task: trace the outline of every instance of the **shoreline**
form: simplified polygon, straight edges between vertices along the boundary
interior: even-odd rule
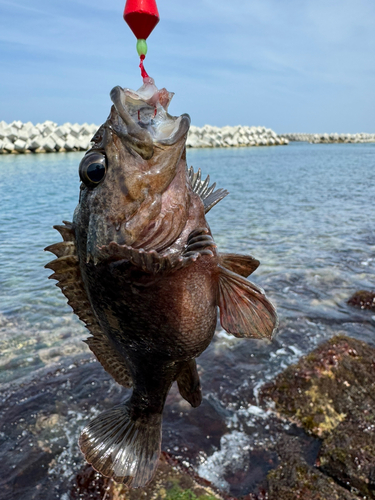
[[[311,144],[334,143],[375,143],[375,134],[367,133],[348,134],[326,133],[322,134],[302,133],[295,133],[277,134],[272,129],[261,126],[244,126],[240,125],[219,127],[208,125],[201,127],[191,125],[186,142],[186,148],[231,148],[287,145],[291,142],[307,142]],[[72,124],[68,122],[62,125],[48,120],[43,123],[39,123],[35,125],[31,122],[24,123],[20,121],[14,121],[8,124],[4,121],[0,121],[0,154],[18,154],[87,151],[91,145],[91,139],[100,126],[93,124]]]
[[[375,134],[369,133],[342,134],[334,133],[329,134],[327,133],[322,134],[302,133],[289,133],[285,134],[281,134],[281,136],[287,139],[291,142],[308,142],[312,144],[345,143],[375,143]]]
[[[93,124],[72,124],[68,122],[62,125],[48,120],[43,123],[39,123],[35,125],[31,122],[23,123],[19,121],[14,121],[9,124],[4,121],[0,121],[0,154],[17,154],[85,151],[90,148],[91,139],[100,126]],[[266,127],[234,126],[217,127],[208,125],[197,127],[192,125],[189,131],[186,144],[187,148],[236,147],[270,146],[285,145],[289,143],[288,139],[277,134],[272,130]]]

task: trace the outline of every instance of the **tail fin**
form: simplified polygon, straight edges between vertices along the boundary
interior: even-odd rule
[[[129,415],[129,403],[125,403],[102,413],[93,420],[89,424],[82,432],[79,440],[79,444],[87,462],[91,464],[95,470],[107,477],[111,477],[115,481],[134,488],[143,487],[151,480],[158,464],[161,442],[161,414],[153,414],[141,419],[132,420]]]

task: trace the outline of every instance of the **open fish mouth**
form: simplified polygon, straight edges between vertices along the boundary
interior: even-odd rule
[[[136,91],[115,86],[110,93],[111,99],[114,104],[119,120],[113,120],[113,128],[117,135],[131,140],[133,149],[140,153],[144,159],[148,159],[152,157],[154,144],[167,145],[172,145],[179,141],[187,133],[190,126],[190,117],[186,113],[176,118],[168,114],[168,107],[174,94],[164,89],[158,90],[154,83],[153,79],[149,77],[144,79],[144,83],[141,88]]]

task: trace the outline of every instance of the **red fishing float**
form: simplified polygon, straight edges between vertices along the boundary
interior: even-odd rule
[[[143,64],[147,51],[147,44],[146,40],[160,20],[159,14],[155,0],[127,0],[124,11],[124,19],[127,23],[137,39],[137,51],[140,57],[140,65],[142,77],[147,78],[148,76],[144,68]]]

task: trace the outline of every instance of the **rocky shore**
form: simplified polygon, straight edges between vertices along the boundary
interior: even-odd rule
[[[348,134],[329,133],[320,134],[298,133],[289,133],[287,134],[283,134],[280,136],[292,142],[308,142],[313,144],[324,143],[370,143],[375,142],[375,134],[366,133]]]
[[[81,125],[68,123],[61,125],[51,121],[47,121],[35,125],[30,122],[24,123],[17,121],[8,124],[4,121],[0,121],[0,154],[11,154],[57,152],[84,151],[89,148],[91,138],[99,127],[98,125],[85,123]],[[222,128],[206,125],[202,128],[191,126],[187,142],[187,147],[198,148],[223,147],[264,146],[285,145],[289,143],[288,139],[277,135],[273,130],[262,127],[236,126],[232,127],[228,126]]]
[[[366,343],[344,336],[336,336],[322,344],[260,388],[258,406],[250,405],[250,409],[261,416],[261,424],[271,427],[272,439],[265,441],[249,463],[242,463],[235,450],[225,450],[225,438],[230,430],[224,423],[226,410],[219,401],[206,395],[200,408],[190,412],[173,387],[164,414],[162,456],[157,475],[146,489],[129,490],[103,477],[84,462],[77,445],[78,434],[87,419],[124,400],[124,392],[89,354],[79,355],[42,369],[32,378],[17,384],[12,383],[2,388],[0,402],[0,499],[15,500],[26,498],[37,500],[94,500],[237,500],[354,500],[375,499],[375,409],[375,349]],[[225,477],[232,490],[220,489],[196,474],[198,458],[205,454],[219,453],[220,446],[230,462],[240,461],[238,470]],[[179,427],[170,427],[177,414]],[[200,425],[203,432],[196,432]]]

